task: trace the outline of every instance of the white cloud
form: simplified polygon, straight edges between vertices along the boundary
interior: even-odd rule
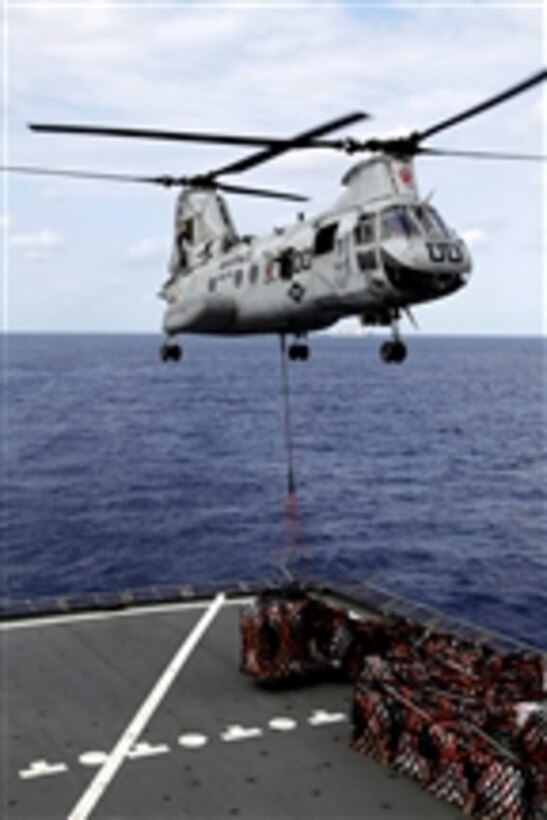
[[[43,228],[30,232],[13,234],[10,238],[10,245],[22,251],[26,258],[36,260],[48,260],[64,246],[64,241],[59,233],[48,228]]]

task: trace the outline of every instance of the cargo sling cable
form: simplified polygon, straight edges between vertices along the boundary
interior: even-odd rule
[[[283,406],[283,425],[287,463],[287,493],[284,510],[283,517],[287,538],[287,547],[288,559],[294,562],[299,542],[300,526],[297,503],[297,489],[294,456],[294,452],[288,369],[288,360],[286,346],[286,336],[282,333],[280,337],[281,369],[281,387]],[[289,580],[294,580],[286,561],[280,554],[278,563],[280,572]]]

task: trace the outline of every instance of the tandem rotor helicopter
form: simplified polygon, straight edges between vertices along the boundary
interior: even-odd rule
[[[542,160],[543,156],[481,151],[456,151],[424,147],[425,140],[504,102],[547,79],[546,69],[494,96],[409,136],[386,139],[325,139],[326,135],[369,117],[363,112],[350,113],[289,138],[250,136],[81,125],[35,124],[28,126],[35,132],[122,138],[137,138],[253,147],[258,150],[216,169],[190,176],[144,176],[16,166],[3,166],[4,171],[150,184],[181,188],[176,204],[174,241],[169,264],[169,276],[159,294],[167,304],[162,325],[166,339],[159,352],[163,361],[180,360],[183,351],[173,338],[184,333],[228,335],[273,333],[294,338],[287,351],[291,360],[308,359],[307,333],[329,327],[344,317],[358,316],[363,325],[391,326],[391,338],[380,346],[381,360],[400,364],[406,357],[406,347],[400,337],[399,322],[404,313],[413,321],[411,306],[449,296],[467,284],[472,266],[469,250],[456,231],[448,227],[434,208],[418,192],[413,164],[414,156],[468,157],[477,159]],[[289,151],[320,148],[341,151],[351,155],[365,152],[369,157],[351,167],[341,181],[345,189],[331,208],[310,219],[300,217],[291,225],[258,238],[238,235],[222,192],[302,202],[307,198],[293,193],[223,182],[222,178],[248,171]]]

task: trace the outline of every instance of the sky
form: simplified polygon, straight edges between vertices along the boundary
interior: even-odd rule
[[[239,148],[34,134],[26,128],[28,122],[62,122],[288,136],[357,109],[369,112],[371,119],[339,133],[358,137],[397,134],[424,128],[512,85],[541,69],[545,63],[543,3],[478,0],[451,2],[275,2],[125,2],[2,0],[2,164],[144,174],[192,174],[216,167],[247,153]],[[95,182],[2,174],[2,329],[12,331],[159,332],[163,307],[156,294],[167,275],[175,193],[152,186]],[[429,196],[446,221],[468,241],[475,263],[469,287],[444,300],[414,309],[422,333],[537,335],[547,328],[543,202],[547,163],[485,162],[458,159],[417,158],[416,171],[423,197]],[[545,94],[538,88],[431,139],[431,147],[544,153]],[[355,159],[327,151],[297,151],[277,159],[230,181],[297,191],[311,197],[305,209],[309,216],[330,206],[341,193],[340,180]],[[301,205],[231,196],[228,203],[241,234],[261,234],[293,221]],[[344,330],[351,333],[357,325],[344,323]]]

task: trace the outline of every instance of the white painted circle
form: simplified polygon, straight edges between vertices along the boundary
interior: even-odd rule
[[[202,734],[198,733],[188,733],[181,735],[178,739],[178,743],[183,747],[189,749],[197,749],[201,748],[206,745],[208,741],[208,737]]]
[[[276,731],[285,732],[290,731],[296,728],[297,723],[294,719],[286,717],[278,717],[270,720],[269,722],[269,726],[272,730]]]
[[[94,767],[98,767],[104,764],[108,758],[108,754],[102,751],[91,751],[83,753],[78,759],[80,763],[85,766]]]

